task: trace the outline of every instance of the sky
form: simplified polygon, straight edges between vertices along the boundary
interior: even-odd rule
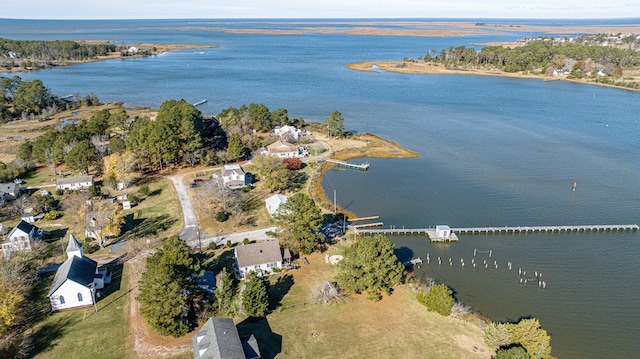
[[[19,19],[142,19],[203,18],[221,19],[230,18],[469,18],[473,19],[492,18],[538,18],[561,19],[592,18],[619,18],[640,17],[640,1],[636,0],[380,0],[184,0],[68,0],[61,1],[42,0],[5,1],[0,8],[0,18]]]

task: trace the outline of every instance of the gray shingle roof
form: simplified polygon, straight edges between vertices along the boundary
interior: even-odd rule
[[[82,247],[73,234],[70,234],[70,237],[68,245],[66,251],[67,253],[81,250]]]
[[[91,182],[93,181],[93,177],[94,176],[91,175],[87,176],[79,176],[73,177],[59,178],[56,182],[57,185],[71,184],[78,183]]]
[[[76,256],[72,256],[63,263],[57,270],[51,287],[47,296],[51,296],[66,280],[70,280],[85,286],[89,286],[93,281],[97,266],[97,263],[91,259],[86,257],[81,258]]]
[[[282,262],[282,253],[278,241],[273,240],[259,243],[253,243],[236,247],[235,252],[239,267],[248,267],[267,263]]]
[[[195,359],[245,359],[243,348],[235,325],[232,318],[227,318],[211,317],[192,339],[192,345]]]

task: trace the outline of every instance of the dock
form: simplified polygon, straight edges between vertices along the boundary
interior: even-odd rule
[[[361,217],[357,218],[349,219],[350,222],[364,221],[380,219],[378,215],[375,216]]]
[[[416,265],[418,265],[423,263],[422,259],[419,257],[418,257],[402,263],[405,267],[410,267]]]
[[[342,167],[364,171],[368,170],[370,166],[371,165],[367,162],[360,164],[354,164],[343,161],[332,159],[326,159],[323,161],[336,164]]]
[[[355,231],[358,232],[358,230],[362,228],[379,227],[384,225],[384,223],[382,222],[376,222],[374,223],[368,223],[356,225],[349,225],[349,229],[350,228],[357,230]]]
[[[450,233],[443,235],[436,230],[436,227],[422,228],[397,228],[393,227],[384,229],[380,228],[365,228],[354,226],[350,227],[355,229],[356,234],[371,235],[377,234],[396,235],[408,235],[427,236],[432,242],[439,242],[458,241],[458,235],[489,234],[514,234],[537,233],[562,233],[595,232],[638,231],[640,228],[637,224],[620,224],[618,225],[583,225],[561,226],[515,226],[493,227],[468,227],[450,228]]]

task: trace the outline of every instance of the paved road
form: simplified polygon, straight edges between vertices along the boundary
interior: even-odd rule
[[[179,236],[182,239],[192,248],[206,248],[212,241],[219,245],[224,245],[229,240],[233,243],[240,243],[246,238],[253,242],[257,240],[269,239],[265,232],[275,231],[276,227],[272,227],[243,232],[241,232],[211,236],[203,233],[199,233],[199,228],[197,218],[189,197],[187,193],[187,187],[184,183],[183,179],[186,174],[179,174],[177,175],[167,176],[173,183],[177,193],[182,209],[185,225]]]
[[[182,209],[184,221],[184,227],[179,236],[186,241],[189,242],[193,240],[197,240],[198,234],[198,224],[196,215],[186,190],[186,187],[183,181],[185,174],[168,176],[166,177],[172,181],[177,193]]]

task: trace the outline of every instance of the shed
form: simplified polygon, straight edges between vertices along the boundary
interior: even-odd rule
[[[439,240],[449,240],[452,232],[450,227],[447,225],[436,225],[436,235]]]

